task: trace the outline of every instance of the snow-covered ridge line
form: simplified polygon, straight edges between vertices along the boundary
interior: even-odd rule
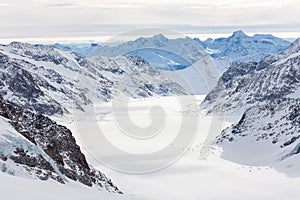
[[[215,89],[209,93],[202,104],[202,107],[208,108],[209,112],[218,112],[222,111],[221,106],[225,106],[223,111],[233,112],[244,111],[249,107],[260,103],[268,99],[274,99],[286,96],[295,93],[299,85],[299,69],[300,47],[296,45],[297,41],[281,53],[276,55],[271,55],[259,62],[253,62],[237,64],[232,65],[221,77]]]
[[[299,165],[298,161],[300,151],[299,146],[300,142],[299,117],[299,103],[300,97],[299,93],[300,85],[300,48],[299,39],[288,48],[278,55],[272,55],[267,57],[259,63],[254,62],[250,63],[236,64],[230,67],[228,71],[223,74],[217,86],[206,98],[200,107],[208,109],[209,113],[216,113],[225,112],[228,114],[241,113],[241,119],[231,127],[222,132],[217,141],[224,151],[222,156],[229,160],[243,164],[252,165],[267,165],[272,167],[291,176],[300,176]]]
[[[136,57],[128,57],[121,56],[114,58],[101,57],[99,56],[87,59],[83,58],[72,52],[60,50],[50,46],[44,46],[27,44],[15,42],[8,45],[4,45],[0,46],[0,94],[7,100],[13,103],[22,105],[27,108],[37,113],[45,114],[49,116],[54,115],[67,115],[71,114],[73,109],[84,111],[86,106],[90,105],[92,100],[88,98],[89,94],[96,97],[98,101],[103,102],[111,100],[114,94],[120,92],[130,97],[139,98],[144,97],[186,94],[183,88],[150,67],[146,61]],[[97,91],[91,91],[83,81],[86,80],[97,85]],[[130,82],[119,83],[126,76],[133,76]]]

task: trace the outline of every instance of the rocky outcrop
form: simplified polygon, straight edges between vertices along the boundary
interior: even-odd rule
[[[96,101],[103,102],[111,100],[114,94],[123,93],[127,96],[137,98],[155,96],[176,95],[187,94],[182,87],[151,68],[147,62],[141,58],[133,57],[129,58],[121,56],[115,58],[97,57],[85,59],[70,51],[64,51],[48,46],[34,45],[14,42],[8,45],[0,45],[0,94],[6,100],[14,104],[19,105],[36,113],[51,116],[71,115],[74,109],[84,112],[87,106],[92,105],[92,96],[96,97]],[[97,86],[94,90],[87,83]],[[169,88],[166,91],[165,87]]]
[[[253,106],[263,103],[268,100],[275,100],[284,97],[295,92],[300,85],[300,71],[299,67],[300,63],[300,58],[299,54],[300,48],[296,40],[290,47],[280,54],[270,56],[258,63],[254,63],[236,64],[232,66],[223,74],[214,90],[211,91],[207,96],[201,106],[202,108],[206,108],[209,112],[228,112],[226,113],[242,112]]]
[[[223,157],[229,160],[243,164],[252,165],[264,165],[271,166],[291,176],[300,176],[299,166],[297,162],[299,158],[300,148],[300,120],[299,116],[300,106],[300,44],[298,39],[290,47],[280,54],[271,56],[258,63],[249,63],[232,66],[221,78],[218,85],[206,98],[202,104],[202,108],[206,108],[210,114],[219,114],[226,111],[228,115],[241,113],[241,117],[239,121],[223,131],[217,139],[217,144],[223,148]]]
[[[58,124],[47,117],[10,104],[4,101],[3,98],[0,98],[0,116],[8,120],[9,123],[13,126],[16,131],[27,139],[33,147],[30,148],[24,148],[24,144],[23,146],[16,142],[12,152],[7,153],[7,155],[1,155],[1,159],[5,161],[9,159],[16,163],[24,166],[28,173],[33,174],[41,180],[46,180],[51,178],[61,183],[65,183],[68,179],[79,182],[90,187],[95,186],[108,191],[113,192],[121,193],[119,189],[103,174],[92,167],[88,164],[84,155],[81,151],[70,131],[65,127]],[[32,149],[34,147],[40,150],[40,152]]]

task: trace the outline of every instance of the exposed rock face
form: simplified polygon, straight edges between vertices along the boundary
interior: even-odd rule
[[[223,152],[222,157],[229,160],[242,164],[260,166],[271,166],[289,176],[300,176],[299,164],[300,142],[300,119],[299,115],[300,107],[300,99],[283,98],[275,101],[270,101],[263,105],[249,108],[243,115],[239,122],[224,130],[217,139],[217,144],[223,148]]]
[[[26,151],[23,149],[19,147],[15,147],[13,154],[13,155],[9,156],[9,158],[17,164],[22,164],[27,172],[28,173],[33,174],[38,178],[41,180],[47,180],[51,178],[59,182],[64,184],[65,183],[61,176],[58,175],[53,168],[49,162],[40,154],[36,154],[27,150]],[[4,170],[2,171],[4,172],[8,169]]]
[[[0,169],[4,172],[18,176],[22,176],[44,180],[52,179],[64,184],[69,180],[77,181],[88,186],[95,186],[111,192],[121,193],[119,189],[103,174],[89,165],[71,133],[66,127],[59,125],[46,116],[55,118],[70,114],[72,116],[73,108],[85,113],[87,106],[92,104],[91,98],[95,97],[99,102],[110,101],[115,94],[122,93],[130,97],[138,98],[159,95],[177,95],[186,94],[182,87],[151,68],[146,61],[138,57],[126,57],[120,56],[115,58],[97,57],[85,59],[69,51],[62,51],[49,46],[39,46],[14,42],[8,45],[0,45],[0,122],[3,126],[0,130]],[[98,85],[95,92],[85,81]]]
[[[71,83],[65,81],[58,73],[53,70],[40,66],[30,63],[24,60],[19,60],[14,58],[10,58],[6,55],[0,52],[0,68],[1,70],[0,75],[2,82],[2,86],[0,86],[0,92],[3,97],[8,101],[14,104],[18,105],[22,105],[22,107],[32,110],[34,112],[47,115],[55,115],[53,114],[61,115],[65,112],[69,112],[60,103],[67,101],[71,102],[71,98],[73,95],[75,100],[75,94],[68,91],[62,89],[62,87],[57,87],[57,84],[66,85],[63,87],[68,87]],[[58,96],[65,96],[61,99],[56,99],[53,97]],[[36,72],[32,74],[31,70]]]
[[[215,113],[226,112],[230,114],[242,113],[239,122],[224,130],[217,139],[217,143],[223,148],[223,157],[230,160],[244,164],[251,165],[267,165],[272,166],[279,170],[292,176],[300,176],[299,163],[298,164],[300,149],[300,83],[300,49],[299,40],[298,40],[282,53],[278,55],[270,56],[259,63],[249,63],[232,66],[221,78],[218,85],[207,97],[201,107],[208,109],[208,113]]]
[[[235,112],[243,112],[249,107],[263,103],[267,100],[274,100],[283,97],[285,97],[297,91],[300,85],[300,48],[295,41],[290,47],[280,54],[270,56],[258,63],[254,63],[236,64],[230,67],[228,71],[223,74],[218,83],[215,89],[208,94],[201,106],[208,109],[209,112],[221,112],[225,111],[230,113]]]
[[[114,94],[122,92],[129,97],[139,98],[142,97],[174,95],[181,95],[186,93],[182,87],[151,68],[148,63],[140,58],[134,57],[129,58],[121,56],[114,58],[100,57],[96,57],[85,59],[70,51],[65,51],[54,48],[50,46],[40,46],[14,42],[8,45],[0,45],[0,93],[4,99],[14,104],[20,105],[36,113],[49,116],[56,115],[67,115],[73,112],[73,108],[85,112],[85,107],[91,105],[93,97],[98,101],[103,102],[111,100]],[[90,89],[86,82],[98,85],[95,90]],[[123,77],[130,77],[130,81],[124,82]]]
[[[7,156],[0,152],[1,158],[4,161],[10,159],[16,163],[23,165],[27,171],[42,180],[46,180],[51,178],[61,183],[65,183],[67,178],[72,180],[81,182],[83,184],[91,187],[96,186],[111,192],[115,192],[120,193],[119,189],[103,174],[89,166],[85,158],[70,131],[65,127],[60,125],[48,118],[42,115],[33,113],[27,110],[7,103],[0,97],[0,116],[7,119],[10,124],[14,127],[17,132],[25,137],[32,146],[29,148],[24,148],[24,145],[18,145],[18,142],[11,144],[13,152],[6,152]],[[20,142],[25,143],[26,141]]]
[[[269,101],[263,106],[251,107],[244,113],[239,122],[228,129],[224,131],[218,139],[217,143],[221,143],[225,141],[233,142],[238,140],[243,137],[250,137],[256,141],[268,141],[273,144],[281,148],[287,147],[295,142],[299,139],[300,133],[300,117],[299,113],[300,109],[300,98],[298,99],[283,98],[275,101],[276,102]],[[256,119],[259,117],[259,120]]]

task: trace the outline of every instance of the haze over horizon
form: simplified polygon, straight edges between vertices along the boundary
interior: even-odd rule
[[[43,41],[47,40],[58,41],[78,39],[84,41],[88,40],[95,41],[105,41],[116,34],[137,29],[150,27],[154,28],[174,30],[184,35],[193,36],[197,36],[201,38],[227,36],[236,30],[243,29],[247,34],[264,33],[270,33],[276,36],[286,38],[297,38],[300,30],[299,21],[300,14],[298,10],[300,2],[296,0],[290,0],[282,1],[276,0],[272,1],[262,0],[221,0],[212,2],[208,0],[199,1],[193,0],[188,2],[181,0],[155,0],[151,1],[141,0],[127,0],[126,2],[118,0],[111,1],[103,0],[66,0],[62,1],[54,0],[3,0],[0,4],[0,38],[2,42],[15,40],[34,41]]]

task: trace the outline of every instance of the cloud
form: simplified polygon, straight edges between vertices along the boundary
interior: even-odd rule
[[[17,34],[30,37],[34,35],[39,37],[48,36],[53,33],[56,36],[66,35],[70,36],[99,34],[113,34],[125,31],[133,28],[137,29],[143,26],[148,27],[169,25],[180,26],[184,24],[195,26],[204,27],[203,31],[207,31],[206,26],[245,26],[264,25],[264,30],[268,29],[268,25],[285,24],[299,24],[300,13],[298,8],[300,7],[300,0],[294,0],[220,0],[216,1],[208,0],[150,0],[71,0],[6,0],[2,0],[0,4],[0,19],[5,19],[0,21],[0,30],[5,30],[0,32],[0,37],[10,37]],[[300,31],[294,26],[289,28],[285,27],[280,28],[280,30],[291,31]],[[118,28],[105,27],[91,26],[94,25],[114,25]],[[200,29],[195,29],[192,33],[199,33]],[[16,30],[10,27],[19,27]],[[185,27],[179,30],[186,31]],[[16,15],[16,13],[24,13],[21,15]],[[128,27],[120,30],[124,26]]]
[[[45,5],[49,7],[80,7],[80,4],[65,2],[61,2],[63,3],[46,3]]]
[[[8,7],[13,6],[13,4],[5,3],[0,3],[0,7]]]
[[[144,5],[137,2],[135,3],[128,3],[121,2],[123,3],[119,3],[112,1],[101,1],[93,0],[95,1],[86,0],[76,1],[78,0],[70,1],[66,1],[62,2],[53,0],[54,1],[44,0],[35,0],[38,2],[47,7],[70,7],[89,8],[94,8],[113,9],[118,9],[141,8],[145,7]]]
[[[144,5],[134,4],[82,4],[82,6],[89,7],[94,7],[108,9],[115,9],[130,8],[141,8],[145,7]]]

